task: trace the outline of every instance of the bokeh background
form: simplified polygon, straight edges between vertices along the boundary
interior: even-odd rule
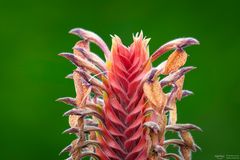
[[[70,107],[54,101],[59,97],[66,96],[74,96],[73,81],[63,78],[74,69],[73,65],[61,57],[56,55],[61,52],[66,51],[70,52],[74,44],[79,38],[68,34],[69,30],[76,27],[82,27],[97,33],[111,46],[110,34],[116,34],[121,37],[125,44],[129,45],[132,40],[132,34],[143,30],[146,37],[151,37],[150,46],[150,52],[154,51],[162,44],[175,38],[188,36],[195,37],[201,42],[201,46],[194,46],[186,49],[190,56],[187,65],[193,65],[199,68],[187,74],[185,88],[193,90],[195,95],[187,98],[178,104],[179,112],[179,122],[187,122],[196,124],[202,127],[203,133],[193,133],[196,142],[203,150],[193,154],[193,159],[200,160],[216,160],[216,155],[225,155],[230,154],[239,155],[240,129],[239,121],[240,113],[239,85],[240,77],[239,71],[240,47],[240,21],[239,4],[237,0],[219,1],[194,1],[190,0],[174,1],[153,0],[143,1],[84,1],[80,0],[62,1],[54,1],[46,0],[38,1],[0,1],[0,40],[1,76],[0,80],[1,84],[0,121],[0,159],[11,160],[51,160],[64,159],[67,155],[58,156],[59,151],[67,145],[74,137],[70,135],[62,135],[61,132],[68,127],[67,117],[62,117],[63,112]],[[93,45],[93,51],[103,55],[97,47]],[[163,55],[156,64],[165,59]]]

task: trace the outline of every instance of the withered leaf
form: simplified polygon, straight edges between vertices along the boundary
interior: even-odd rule
[[[187,146],[194,151],[196,151],[196,146],[195,148],[193,137],[192,139],[191,133],[185,130],[181,130],[183,131],[180,131],[180,135],[182,139],[186,145]]]
[[[175,84],[177,85],[177,94],[176,92],[177,95],[176,96],[178,100],[181,100],[182,98],[182,91],[185,77],[184,75],[179,79],[177,80]]]
[[[85,104],[86,100],[86,99],[90,94],[90,87],[83,83],[83,82],[79,73],[75,71],[74,70],[73,75],[74,82],[76,94],[76,103],[77,107],[82,107],[83,105],[81,104]]]
[[[71,155],[73,159],[73,160],[78,159],[78,158],[81,154],[81,150],[79,149],[78,148],[78,141],[80,140],[76,139],[73,141],[72,140],[71,146],[72,144],[72,148]]]
[[[167,62],[167,63],[164,70],[164,74],[168,74],[176,71],[182,66],[186,63],[187,57],[188,56],[186,52],[183,49],[179,48],[177,49],[168,57]]]
[[[78,126],[78,122],[79,116],[75,115],[70,115],[69,118],[69,124],[71,128],[77,127]]]
[[[162,90],[162,89],[158,80],[156,79],[154,79],[152,83],[152,81],[149,82],[149,81],[144,82],[143,89],[145,95],[148,99],[156,108],[156,110],[160,113],[162,112],[166,101],[166,96]]]
[[[169,125],[173,125],[176,124],[177,120],[177,109],[175,100],[174,100],[170,102],[170,106],[168,106],[172,109],[170,110],[169,111]]]
[[[186,146],[182,145],[180,148],[180,152],[184,160],[191,160],[191,149]]]

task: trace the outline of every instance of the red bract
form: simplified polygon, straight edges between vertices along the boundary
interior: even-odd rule
[[[61,53],[60,55],[71,61],[77,68],[67,78],[73,79],[76,92],[76,98],[66,97],[57,100],[74,106],[74,108],[64,114],[69,116],[69,123],[71,128],[67,129],[64,133],[71,133],[77,135],[77,138],[68,146],[62,151],[68,151],[70,155],[69,159],[78,160],[86,156],[92,157],[96,159],[107,160],[152,160],[173,158],[187,160],[191,158],[191,152],[196,151],[198,147],[195,143],[189,131],[190,129],[202,130],[196,126],[191,124],[177,124],[177,109],[176,102],[193,93],[187,90],[183,90],[184,74],[190,71],[195,67],[182,67],[185,63],[187,59],[187,54],[183,48],[191,45],[200,44],[195,38],[182,38],[176,39],[165,44],[150,56],[148,48],[149,39],[143,38],[143,33],[137,34],[133,37],[133,43],[128,47],[124,46],[119,37],[115,36],[112,37],[112,47],[110,51],[105,43],[99,36],[92,32],[79,28],[69,31],[72,33],[84,39],[77,42],[72,53]],[[90,42],[94,43],[101,48],[105,56],[105,61],[100,58],[95,54],[91,52],[89,45]],[[156,67],[152,67],[152,63],[160,56],[170,50],[174,50],[167,60]],[[179,139],[175,139],[165,140],[165,134],[168,131],[179,132]],[[170,145],[178,145],[180,154],[167,153],[166,149]],[[172,90],[167,94],[162,90],[167,86],[171,86]],[[159,75],[166,76],[160,80]]]

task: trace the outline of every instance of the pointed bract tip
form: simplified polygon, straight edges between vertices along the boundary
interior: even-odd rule
[[[62,52],[64,53],[59,53],[58,55],[65,58],[69,60],[75,64],[74,61],[76,57],[74,54],[70,53]]]
[[[63,102],[63,103],[73,106],[74,107],[78,106],[76,104],[75,98],[69,97],[61,97],[63,98],[59,98],[55,101],[59,102]]]
[[[194,130],[201,131],[202,133],[202,129],[199,127],[193,124],[177,124],[173,125],[167,125],[166,128],[168,130],[178,131],[187,130]]]
[[[191,95],[195,95],[194,94],[192,91],[188,90],[183,90],[182,93],[182,97],[186,97]]]
[[[61,133],[63,134],[67,134],[65,133],[70,134],[78,133],[79,129],[77,128],[70,128],[65,130]]]
[[[62,98],[58,98],[54,101],[59,102],[65,102],[70,99],[74,99],[70,97],[60,97]]]
[[[71,73],[66,76],[64,77],[67,79],[73,79],[73,74]]]
[[[62,102],[62,98],[58,98],[54,101],[58,102]]]
[[[139,36],[140,39],[143,39],[143,31],[141,29]]]
[[[196,144],[195,143],[195,147],[199,150],[202,151],[201,147]]]
[[[66,112],[62,115],[64,116],[68,116],[72,114],[73,112],[73,110],[70,110]]]
[[[193,45],[198,45],[201,43],[196,39],[191,37],[187,37],[185,38],[178,38],[174,40],[167,43],[168,44],[172,44],[176,46],[178,48],[182,48],[187,47]]]
[[[72,148],[72,145],[69,145],[63,149],[59,154],[60,155],[61,155],[66,152],[70,152]]]
[[[184,74],[197,68],[197,67],[192,66],[188,66],[186,67],[180,68],[180,73],[179,71],[180,75],[184,75]]]
[[[186,38],[186,45],[200,45],[200,43],[197,39],[190,37],[188,38]]]
[[[59,53],[58,56],[65,57],[66,57],[72,53],[61,52],[63,53]]]
[[[79,117],[82,113],[80,110],[76,109],[72,109],[68,111],[63,114],[63,116],[75,115],[79,115]]]
[[[68,159],[64,159],[67,160],[73,160],[73,158],[71,157],[66,158]]]
[[[72,29],[67,33],[79,36],[81,35],[82,31],[84,31],[84,29],[80,28],[76,28]]]

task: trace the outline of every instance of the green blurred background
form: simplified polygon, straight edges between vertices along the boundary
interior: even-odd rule
[[[70,108],[66,105],[55,102],[56,98],[64,96],[74,96],[73,82],[63,78],[74,69],[73,65],[61,57],[56,56],[59,52],[70,51],[74,44],[79,38],[68,34],[69,30],[76,27],[82,27],[97,33],[111,46],[110,34],[116,34],[120,36],[125,44],[129,45],[132,40],[132,34],[143,30],[146,36],[151,37],[150,48],[151,53],[162,44],[175,38],[189,36],[197,38],[202,45],[186,48],[189,55],[188,65],[193,65],[199,68],[186,75],[185,88],[193,90],[195,95],[184,99],[179,105],[179,122],[183,123],[187,122],[196,124],[202,127],[203,133],[193,133],[196,141],[203,150],[193,154],[193,159],[200,160],[212,160],[217,159],[214,155],[240,154],[239,142],[240,128],[239,122],[240,118],[239,84],[240,78],[239,70],[240,46],[240,21],[239,4],[237,0],[219,1],[194,1],[190,0],[174,1],[92,1],[52,1],[48,0],[36,1],[0,1],[0,26],[1,80],[0,153],[0,159],[9,160],[36,160],[40,159],[51,160],[63,159],[67,156],[58,156],[59,151],[69,143],[74,137],[70,135],[62,135],[61,132],[68,127],[67,117],[62,117],[63,112]],[[94,45],[92,50],[103,55]],[[163,60],[166,56],[159,59],[158,63]]]

